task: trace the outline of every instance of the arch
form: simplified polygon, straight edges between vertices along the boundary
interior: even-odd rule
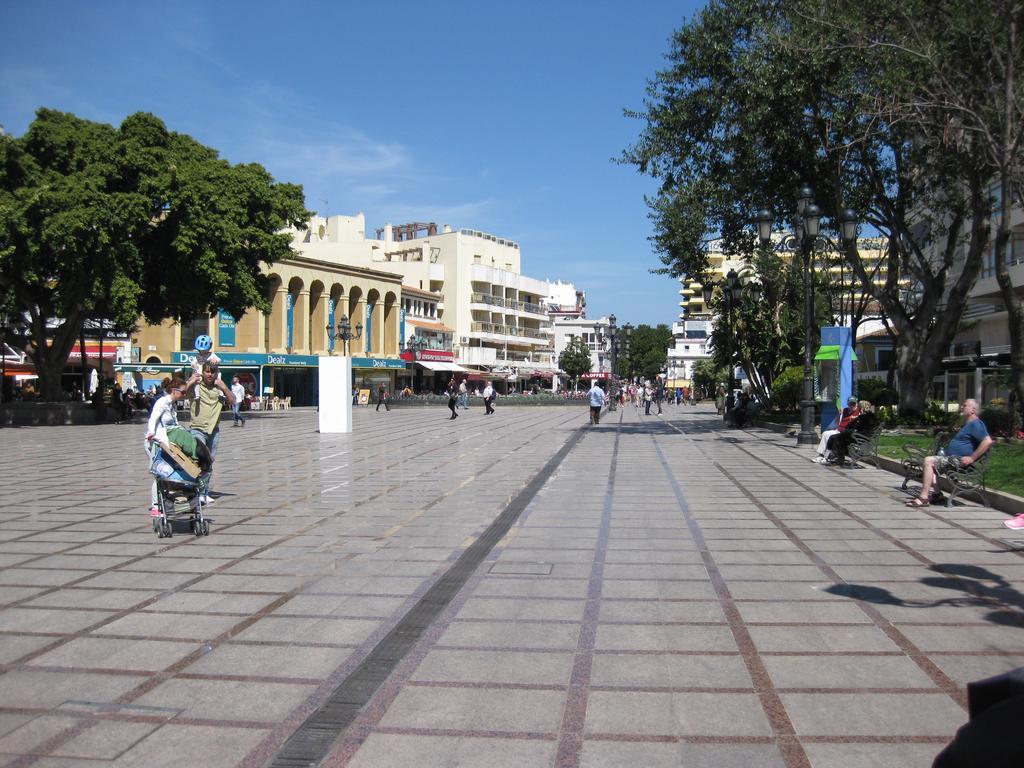
[[[311,354],[324,354],[327,350],[327,331],[326,326],[328,321],[327,304],[328,299],[323,282],[319,280],[315,280],[310,284],[308,301],[309,305],[308,337],[307,348]]]
[[[367,308],[366,313],[368,320],[366,324],[368,328],[364,329],[364,334],[369,333],[368,342],[364,347],[371,354],[382,354],[383,324],[383,315],[380,293],[375,287],[368,292],[366,302]]]
[[[156,355],[152,355],[146,358],[145,364],[162,364],[162,359]]]
[[[264,314],[263,348],[267,353],[278,352],[283,352],[285,348],[286,316],[286,293],[281,276],[275,273],[268,275],[267,299],[270,304],[270,314]]]
[[[389,292],[385,295],[384,302],[383,331],[383,353],[386,355],[396,355],[398,352],[398,340],[399,332],[397,298],[396,293]]]

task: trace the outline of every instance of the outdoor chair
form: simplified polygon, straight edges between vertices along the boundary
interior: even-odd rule
[[[880,421],[869,433],[855,432],[848,450],[848,458],[853,464],[870,462],[877,468],[879,464],[878,454],[879,442],[883,429],[883,425]]]
[[[986,494],[985,476],[993,448],[990,449],[976,461],[966,467],[941,473],[950,483],[952,487],[946,506],[951,507],[955,498],[969,494],[973,494],[979,498],[986,507],[991,507]]]
[[[904,480],[901,487],[904,491],[911,480],[920,482],[923,478],[923,466],[924,458],[930,455],[938,455],[939,451],[947,445],[951,437],[949,433],[940,432],[936,434],[929,448],[923,448],[910,444],[903,444],[903,450],[906,455],[901,462],[904,473]]]

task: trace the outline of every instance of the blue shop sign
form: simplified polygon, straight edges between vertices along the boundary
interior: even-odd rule
[[[318,356],[300,355],[224,352],[217,350],[216,353],[220,360],[221,367],[244,366],[314,367],[318,367]],[[176,351],[173,357],[173,361],[185,365],[191,364],[196,358],[195,351]]]
[[[360,357],[352,357],[352,367],[362,369],[395,369],[404,370],[406,367],[406,362],[402,360]]]

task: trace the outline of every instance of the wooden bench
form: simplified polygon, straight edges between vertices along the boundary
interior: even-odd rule
[[[878,451],[879,443],[883,428],[883,424],[879,422],[869,433],[855,432],[848,449],[848,458],[852,463],[869,462],[879,467]]]

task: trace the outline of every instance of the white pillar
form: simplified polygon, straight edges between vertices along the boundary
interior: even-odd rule
[[[320,356],[318,372],[319,380],[319,433],[352,433],[352,358],[347,356]]]

